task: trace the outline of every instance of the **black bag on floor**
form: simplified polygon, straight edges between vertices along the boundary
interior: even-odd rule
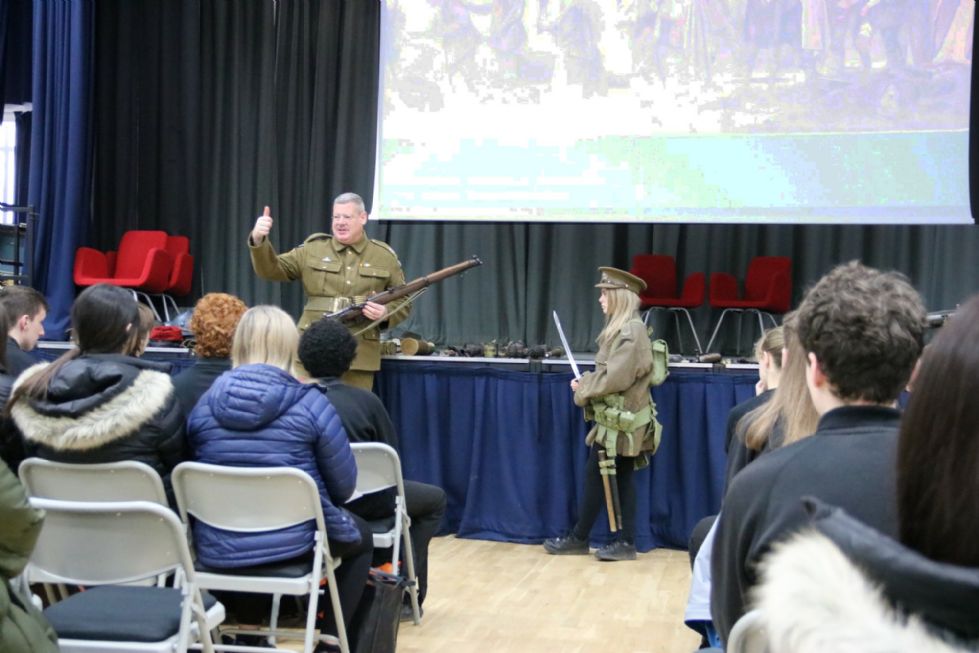
[[[395,653],[402,604],[408,581],[403,577],[390,574],[371,568],[369,575],[367,585],[357,610],[352,619],[349,631],[351,650],[355,653]]]

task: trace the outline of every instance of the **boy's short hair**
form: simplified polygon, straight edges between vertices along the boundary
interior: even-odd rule
[[[835,268],[816,283],[807,293],[797,312],[798,337],[806,352],[814,353],[835,394],[842,400],[862,400],[883,404],[895,401],[906,385],[915,364],[921,354],[926,326],[926,311],[920,296],[904,275],[896,272],[883,272],[854,261]]]
[[[48,304],[43,294],[32,287],[20,285],[0,286],[0,301],[9,315],[11,328],[15,325],[21,316],[26,315],[32,318],[39,314],[41,310],[49,310]]]
[[[300,339],[298,357],[303,366],[312,377],[318,378],[339,377],[349,370],[357,349],[357,341],[347,328],[335,319],[323,318],[312,323],[305,331]]]

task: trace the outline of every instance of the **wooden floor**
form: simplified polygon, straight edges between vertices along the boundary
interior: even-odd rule
[[[686,551],[657,550],[641,555],[633,562],[599,562],[592,556],[550,556],[540,546],[499,543],[450,537],[434,538],[430,548],[430,587],[422,623],[418,627],[407,621],[401,624],[398,647],[400,653],[479,652],[562,653],[594,651],[673,653],[691,653],[700,639],[681,623],[691,576]]]

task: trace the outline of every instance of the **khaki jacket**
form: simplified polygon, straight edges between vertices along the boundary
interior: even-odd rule
[[[403,270],[395,252],[385,243],[365,237],[352,245],[343,245],[326,233],[317,233],[308,237],[303,244],[279,256],[267,237],[258,247],[248,243],[253,267],[257,275],[265,280],[284,281],[301,280],[308,300],[298,324],[300,331],[323,315],[343,308],[350,303],[360,303],[373,294],[405,283]],[[364,371],[376,371],[380,369],[380,328],[374,327],[358,336],[358,350],[350,369]],[[392,326],[405,319],[410,312],[410,306],[394,313],[405,301],[399,300],[386,304],[390,315],[387,326]],[[351,323],[351,330],[357,331],[370,321],[362,319]]]
[[[0,463],[0,554],[0,573],[3,577],[0,583],[0,651],[7,653],[56,653],[58,649],[56,635],[39,610],[24,596],[15,591],[9,580],[22,572],[29,559],[41,529],[43,513],[31,507],[23,487],[5,463]]]
[[[625,410],[638,412],[652,403],[649,386],[649,375],[653,365],[651,345],[645,325],[638,318],[628,321],[609,345],[601,347],[595,357],[595,370],[583,374],[574,395],[575,405],[586,407],[591,399],[618,393],[623,394]],[[654,451],[652,439],[646,437],[650,425],[644,425],[634,432],[631,447],[629,438],[619,437],[616,443],[617,455],[634,457],[645,451]],[[599,429],[595,425],[586,436],[586,444],[590,446],[594,443]]]

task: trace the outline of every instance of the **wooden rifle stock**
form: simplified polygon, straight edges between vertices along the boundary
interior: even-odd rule
[[[369,297],[367,301],[384,304],[400,299],[423,289],[434,283],[440,282],[447,278],[457,275],[471,268],[482,265],[482,262],[476,255],[467,260],[439,270],[401,285],[381,292]],[[336,312],[325,316],[343,321],[350,320],[360,317],[366,302],[354,304]]]

